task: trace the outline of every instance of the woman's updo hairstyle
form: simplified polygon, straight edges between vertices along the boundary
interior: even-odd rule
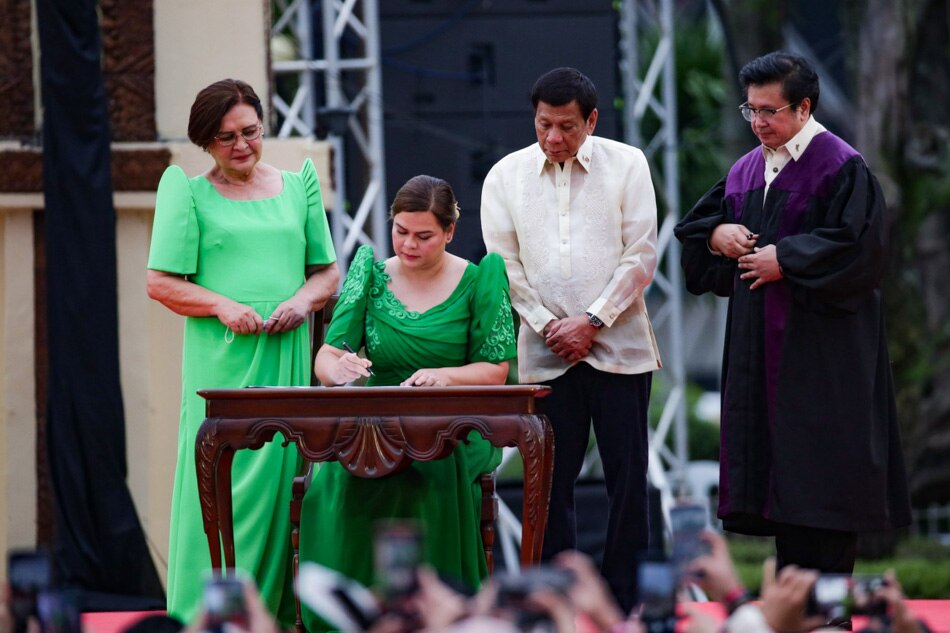
[[[390,219],[403,212],[419,212],[432,211],[443,230],[447,230],[458,221],[460,209],[454,193],[448,182],[442,179],[426,175],[418,175],[407,181],[396,194],[390,209]]]
[[[260,100],[252,87],[244,81],[233,79],[224,79],[207,86],[198,93],[192,105],[188,125],[188,136],[191,142],[205,150],[209,147],[220,130],[221,121],[230,109],[239,104],[246,104],[253,107],[259,120],[263,122],[263,108]]]

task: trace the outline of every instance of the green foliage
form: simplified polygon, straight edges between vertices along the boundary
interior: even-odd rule
[[[719,461],[720,437],[720,425],[716,423],[698,419],[692,412],[688,415],[689,451],[689,457],[691,461],[702,460]]]
[[[867,562],[859,561],[854,572],[861,574],[872,574],[879,575],[889,569],[894,569],[905,595],[909,598],[922,599],[946,599],[950,594],[950,565],[934,565],[930,560],[921,558],[897,559]]]
[[[758,594],[761,588],[763,572],[763,562],[769,557],[774,556],[774,546],[771,539],[765,538],[734,535],[727,533],[726,535],[736,571],[743,585],[751,592]]]
[[[910,559],[915,558],[928,560],[935,564],[950,563],[950,546],[934,539],[922,537],[910,537],[905,539],[898,545],[895,556],[897,558],[905,558]]]
[[[680,20],[674,35],[677,84],[677,125],[679,140],[680,200],[687,207],[697,200],[726,173],[731,163],[730,157],[725,155],[721,121],[723,107],[729,95],[722,75],[723,53],[722,43],[713,37],[705,20],[690,21]],[[654,33],[641,39],[640,58],[645,70],[657,48],[658,34]],[[653,113],[648,112],[641,127],[645,144],[661,130],[661,122]]]
[[[935,376],[945,372],[950,361],[950,325],[946,321],[934,328],[929,326],[920,274],[918,246],[921,226],[928,216],[935,213],[946,213],[950,206],[950,161],[946,160],[935,169],[905,168],[899,176],[902,192],[899,214],[900,221],[894,223],[891,234],[892,255],[884,286],[889,350],[891,356],[899,416],[903,433],[904,450],[911,473],[916,469],[912,456],[919,455],[930,440],[920,425],[921,400],[933,389]]]
[[[677,103],[680,140],[680,194],[683,204],[688,208],[728,171],[732,158],[726,155],[721,122],[724,106],[728,99],[728,90],[722,76],[722,46],[706,34],[704,25],[697,24],[678,29],[676,36],[676,54],[678,85]]]
[[[719,427],[717,423],[704,420],[697,417],[695,411],[697,401],[704,392],[702,388],[694,383],[688,383],[686,387],[686,401],[688,444],[689,459],[693,461],[698,460],[706,460],[719,461]],[[665,380],[666,376],[663,372],[656,372],[654,376],[649,408],[649,417],[651,428],[656,429],[665,406],[668,387]],[[670,450],[674,450],[674,433],[671,431],[666,438],[665,444]]]
[[[725,533],[733,560],[737,565],[741,564],[745,565],[749,564],[761,566],[762,562],[768,557],[774,555],[774,547],[772,539],[768,537],[758,537],[739,535],[729,533]]]
[[[945,599],[950,597],[950,547],[929,539],[916,538],[905,540],[899,545],[896,556],[889,559],[870,561],[858,560],[855,569],[857,574],[880,574],[889,569],[894,569],[905,595],[913,599]],[[738,575],[747,588],[756,593],[760,592],[762,577],[762,562],[768,557],[774,555],[774,546],[770,538],[727,535],[730,549]]]

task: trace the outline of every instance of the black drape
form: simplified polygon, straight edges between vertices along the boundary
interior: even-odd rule
[[[85,589],[90,610],[162,607],[162,590],[126,482],[127,472],[123,408],[119,381],[115,227],[115,211],[112,203],[109,122],[100,58],[100,35],[95,0],[38,0],[36,7],[40,37],[43,114],[43,171],[45,207],[49,363],[47,417],[48,453],[55,500],[54,556],[60,581]]]

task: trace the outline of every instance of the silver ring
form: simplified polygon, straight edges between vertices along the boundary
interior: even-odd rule
[[[751,240],[754,238],[754,234],[750,232],[750,233],[747,234],[747,239]]]

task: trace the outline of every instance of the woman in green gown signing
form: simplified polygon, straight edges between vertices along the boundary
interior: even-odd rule
[[[209,154],[215,163],[202,175],[189,179],[178,166],[168,167],[159,184],[147,273],[148,295],[185,318],[178,456],[172,499],[167,588],[168,613],[188,622],[195,620],[211,561],[199,506],[195,464],[196,432],[205,416],[204,400],[195,393],[199,388],[238,388],[254,385],[293,386],[310,384],[309,333],[304,324],[311,312],[322,307],[338,285],[339,273],[314,166],[308,158],[299,173],[286,172],[261,162],[263,118],[261,102],[248,83],[230,79],[217,82],[199,92],[192,107],[188,129],[189,139]],[[276,440],[255,451],[238,451],[233,463],[232,485],[237,565],[255,580],[266,605],[284,624],[294,623],[289,516],[287,510],[299,461],[295,446],[284,447]]]
[[[370,246],[361,246],[351,264],[322,347],[316,356],[315,371],[323,386],[341,385],[365,377],[368,386],[432,386],[504,384],[516,349],[507,278],[501,257],[490,253],[477,265],[446,252],[458,217],[458,205],[449,183],[429,176],[415,176],[398,191],[391,208],[393,257],[377,262]],[[479,528],[481,491],[478,485],[479,476],[498,467],[501,453],[474,432],[447,459],[415,464],[400,472],[380,479],[359,479],[334,462],[322,465],[305,497],[301,525],[301,560],[314,561],[369,585],[373,575],[372,544],[375,524],[382,519],[413,518],[424,527],[424,559],[441,573],[476,588],[487,572]],[[366,359],[344,350],[347,344],[354,349],[366,348]],[[304,618],[309,630],[316,625]]]

